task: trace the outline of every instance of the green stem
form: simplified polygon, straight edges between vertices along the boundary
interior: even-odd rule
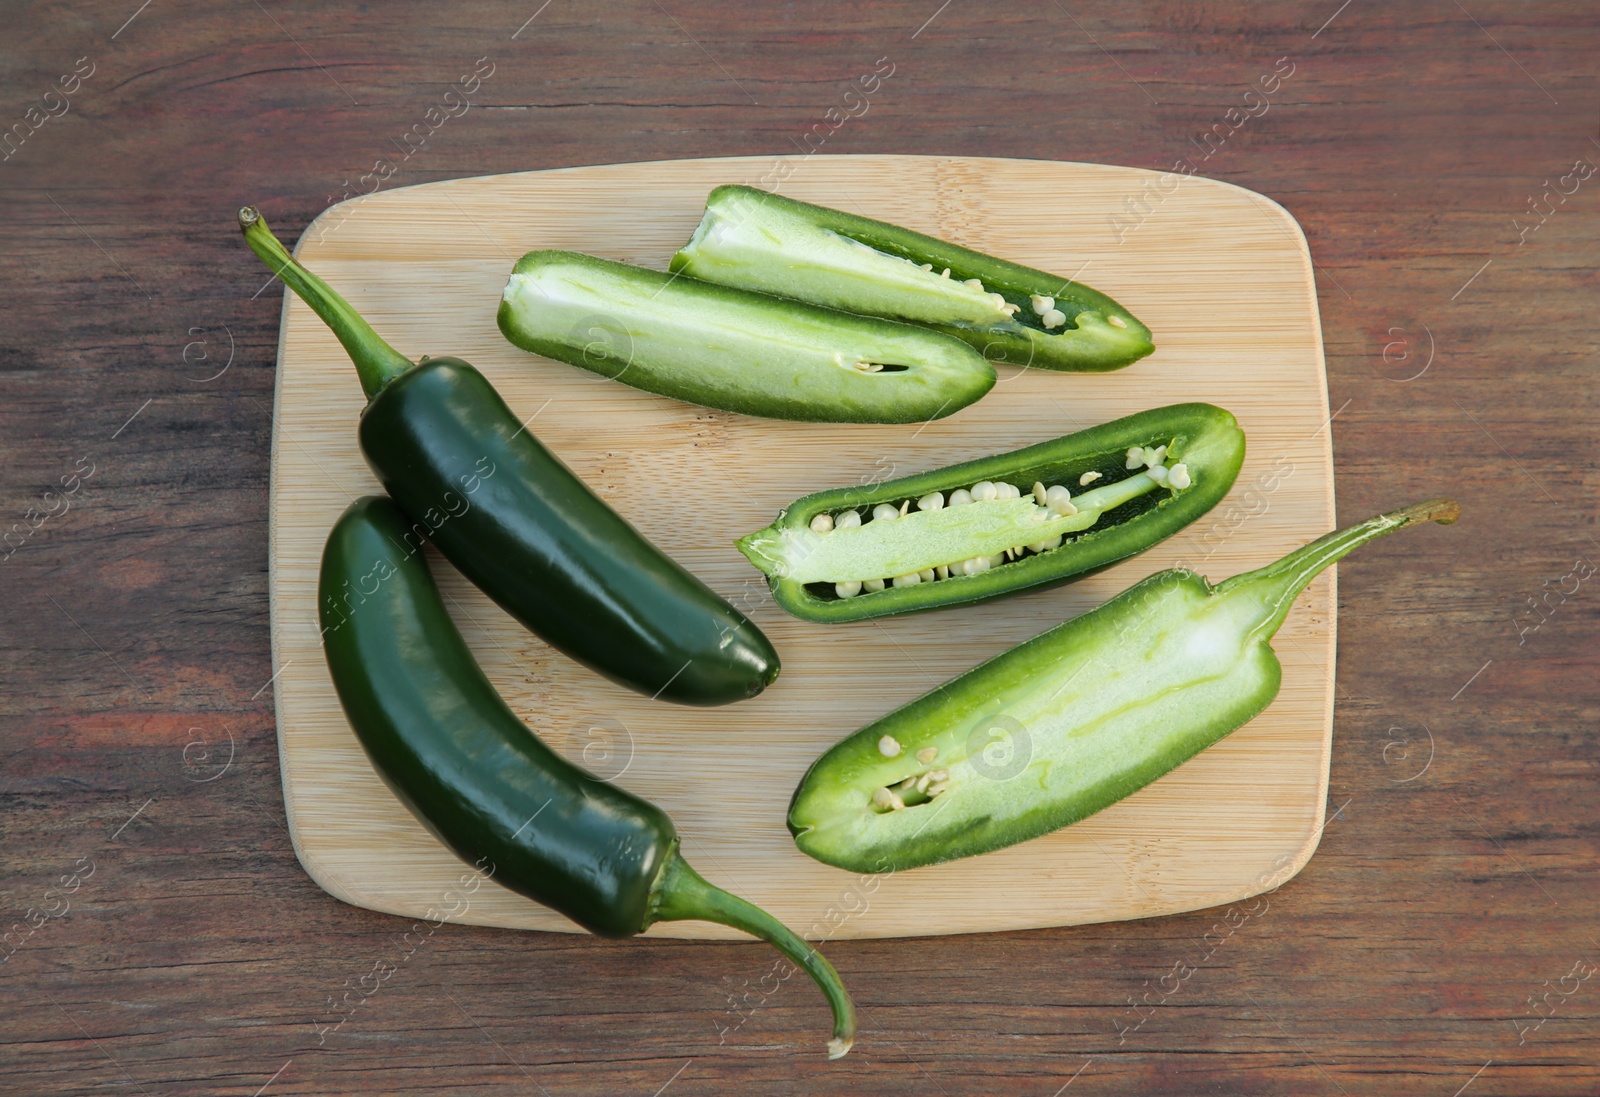
[[[297,261],[271,232],[266,221],[254,206],[240,208],[238,219],[247,244],[278,276],[315,311],[335,334],[354,362],[365,394],[370,400],[390,382],[413,367],[413,363],[385,342],[342,296]]]
[[[1218,585],[1214,590],[1219,596],[1235,591],[1257,602],[1264,612],[1264,619],[1254,629],[1270,639],[1282,624],[1299,593],[1322,571],[1361,545],[1399,529],[1426,521],[1450,524],[1460,516],[1460,504],[1448,499],[1437,499],[1415,504],[1371,518],[1359,524],[1325,535],[1265,567],[1235,576]]]
[[[834,1016],[834,1033],[829,1045],[829,1059],[838,1059],[847,1053],[853,1045],[856,1025],[854,1004],[834,968],[817,950],[762,909],[707,882],[675,850],[660,879],[656,921],[703,920],[730,926],[768,942],[811,976],[827,998]]]

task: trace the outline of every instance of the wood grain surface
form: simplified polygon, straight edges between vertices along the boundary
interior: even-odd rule
[[[605,681],[544,645],[435,556],[435,571],[458,623],[501,693],[548,742],[669,811],[692,859],[727,886],[813,938],[905,936],[1022,929],[1158,915],[1225,904],[1281,884],[1304,866],[1322,832],[1332,728],[1334,631],[1330,574],[1305,593],[1275,644],[1285,669],[1279,699],[1247,728],[1145,790],[1082,824],[989,856],[865,879],[815,862],[797,850],[783,821],[789,795],[811,762],[842,735],[1165,567],[1185,564],[1220,579],[1267,563],[1331,527],[1334,499],[1321,337],[1308,252],[1292,217],[1254,193],[1208,179],[1166,181],[1140,169],[987,158],[817,155],[782,181],[790,197],[854,208],[1046,270],[1071,272],[1117,298],[1156,332],[1158,352],[1124,372],[1082,376],[1008,368],[986,399],[946,419],[902,426],[778,423],[666,400],[518,350],[500,336],[493,313],[513,259],[534,247],[569,248],[663,268],[697,223],[706,192],[721,182],[756,180],[771,164],[759,156],[561,169],[407,187],[331,208],[305,232],[299,254],[407,354],[460,353],[484,371],[527,427],[651,539],[747,612],[780,650],[785,672],[760,698],[715,710],[662,705]],[[1209,399],[1234,411],[1249,441],[1236,489],[1212,513],[1149,553],[1069,587],[958,610],[843,626],[796,621],[776,606],[733,542],[809,491],[912,473],[1040,441],[1146,408]],[[315,590],[326,533],[354,496],[380,491],[349,426],[366,403],[344,350],[307,305],[290,301],[280,342],[271,503],[271,587],[276,707],[289,827],[302,865],[325,889],[349,902],[414,918],[448,907],[461,923],[576,931],[565,918],[493,882],[460,904],[449,901],[464,867],[381,783],[344,718],[322,655]],[[1125,194],[1161,183],[1169,193],[1151,222],[1122,242],[1109,224]],[[652,936],[738,939],[739,931],[707,922],[659,922]],[[1024,762],[1034,746],[1024,729],[993,748]],[[845,918],[836,906],[866,887],[873,901]],[[1256,302],[1248,316],[1228,316],[1233,293]],[[1047,237],[1038,233],[1040,207],[1058,209]]]
[[[1599,164],[1592,3],[1143,0],[1133,4],[856,3],[392,4],[92,2],[7,7],[0,179],[0,531],[13,531],[0,564],[0,949],[0,1094],[296,1094],[1019,1094],[1586,1095],[1600,1087],[1600,937],[1594,916],[1600,841],[1595,494],[1597,181],[1576,163]],[[808,151],[1077,160],[1170,171],[1180,163],[1280,201],[1306,230],[1322,316],[1340,519],[1449,491],[1466,505],[1462,522],[1376,543],[1342,567],[1332,763],[1321,847],[1302,873],[1262,900],[1156,919],[1009,933],[824,943],[858,1000],[863,1033],[849,1058],[824,1061],[825,1007],[756,943],[600,940],[448,924],[434,930],[333,900],[299,868],[286,829],[272,700],[267,577],[269,468],[280,291],[238,240],[233,210],[254,200],[290,240],[340,197],[419,182],[555,167],[727,155],[802,158]],[[1157,226],[1162,206],[1143,191],[1126,195],[1128,241]],[[1241,290],[1212,321],[1248,323],[1258,303]],[[869,94],[858,78],[894,66]]]

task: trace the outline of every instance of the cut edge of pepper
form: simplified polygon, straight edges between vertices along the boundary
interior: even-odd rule
[[[688,864],[675,844],[655,885],[652,921],[702,920],[729,926],[765,941],[810,975],[828,1001],[834,1020],[833,1035],[828,1044],[829,1060],[841,1058],[852,1049],[856,1032],[855,1005],[834,967],[819,951],[770,914],[750,902],[709,883]]]

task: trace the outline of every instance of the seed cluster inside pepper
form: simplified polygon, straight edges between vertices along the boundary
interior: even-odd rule
[[[793,547],[788,572],[819,594],[848,599],[885,590],[976,575],[1034,555],[1055,551],[1074,535],[1094,526],[1103,514],[1163,486],[1174,493],[1192,487],[1194,478],[1182,460],[1166,465],[1169,444],[1129,447],[1123,466],[1128,475],[1091,488],[1107,474],[1093,469],[1077,476],[1078,496],[1067,485],[1035,481],[1028,491],[1010,482],[985,480],[949,492],[935,491],[916,498],[816,514]],[[981,550],[946,560],[953,543]],[[888,567],[890,574],[864,574]]]
[[[961,279],[952,277],[952,268],[947,266],[940,269],[938,278],[949,282],[944,292],[953,296],[968,297],[976,304],[983,298],[996,310],[995,320],[1011,320],[1037,327],[1048,333],[1065,327],[1070,319],[1069,314],[1058,307],[1055,297],[1038,294],[1028,294],[1028,308],[1008,300],[1004,294],[990,290],[976,277]],[[825,230],[881,260],[891,260],[914,267],[931,276],[934,269],[933,263],[918,263],[836,230]],[[1127,322],[1112,312],[1105,317],[1106,323],[1119,329],[1127,329]],[[972,296],[955,289],[956,284],[974,291]],[[981,315],[969,318],[981,320]],[[1074,308],[1074,315],[1081,311]]]
[[[946,791],[950,786],[950,774],[944,768],[930,768],[938,757],[938,747],[928,746],[917,751],[914,758],[924,769],[896,783],[874,789],[871,798],[872,811],[880,814],[926,803]],[[884,734],[878,742],[879,751],[886,759],[902,755],[902,746],[892,735]]]

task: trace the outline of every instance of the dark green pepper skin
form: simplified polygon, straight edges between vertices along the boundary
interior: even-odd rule
[[[719,705],[756,695],[777,677],[781,665],[771,643],[750,621],[650,543],[605,504],[531,435],[481,373],[458,358],[437,358],[414,364],[383,340],[347,301],[289,254],[254,207],[244,207],[238,217],[246,242],[327,324],[350,355],[368,400],[358,431],[363,453],[387,491],[416,520],[404,540],[414,554],[427,536],[476,585],[525,626],[568,655],[619,684],[650,696],[691,705]]]
[[[903,227],[744,186],[726,184],[709,193],[704,217],[691,240],[674,256],[669,269],[704,280],[800,300],[812,304],[926,326],[961,339],[995,362],[1061,371],[1098,372],[1122,368],[1154,351],[1150,330],[1114,299],[1074,280],[1010,262]],[[977,278],[985,291],[998,293],[1018,308],[1012,316],[987,315],[952,287]],[[1066,322],[1048,331],[1030,305],[1033,295],[1052,298]],[[883,260],[883,256],[933,268],[925,277]],[[838,246],[848,240],[882,254]],[[950,273],[941,288],[939,276],[946,267]]]
[[[391,791],[448,847],[465,861],[492,864],[492,878],[602,936],[621,937],[637,933],[652,921],[652,888],[677,844],[674,825],[660,809],[568,763],[527,730],[488,681],[446,611],[422,555],[404,547],[412,526],[391,500],[369,495],[354,502],[331,531],[320,568],[319,609],[326,659],[343,708],[364,749]]]
[[[717,705],[754,696],[778,676],[780,660],[767,638],[745,617],[653,545],[595,495],[524,427],[481,373],[459,358],[430,358],[387,384],[369,404],[360,421],[361,450],[389,495],[418,520],[406,534],[413,549],[424,534],[477,586],[548,643],[621,685],[667,700],[694,705]]]
[[[550,907],[597,935],[627,938],[659,921],[706,920],[740,929],[770,943],[815,980],[834,1012],[830,1058],[847,1054],[855,1036],[855,1008],[837,973],[822,955],[764,910],[705,881],[683,860],[673,822],[661,809],[565,761],[519,721],[483,673],[449,616],[423,556],[408,544],[409,522],[391,499],[369,495],[353,502],[333,528],[322,556],[318,596],[322,639],[331,677],[349,723],[378,774],[408,809],[449,849],[509,889]]]
[[[1195,483],[1177,494],[1161,490],[1105,513],[1099,522],[1048,553],[1021,558],[980,574],[867,593],[845,599],[785,576],[769,562],[757,562],[767,573],[774,600],[795,617],[820,622],[844,622],[983,601],[997,596],[1071,582],[1150,548],[1204,515],[1230,491],[1245,456],[1245,438],[1232,413],[1210,404],[1191,403],[1151,409],[1029,447],[876,484],[832,489],[804,496],[785,508],[773,525],[738,542],[742,550],[757,563],[754,540],[805,530],[816,515],[916,498],[935,491],[947,492],[985,480],[1010,482],[1026,488],[1034,481],[1070,483],[1076,491],[1079,475],[1100,470],[1109,484],[1122,474],[1128,447],[1171,444],[1173,456],[1189,464]]]

